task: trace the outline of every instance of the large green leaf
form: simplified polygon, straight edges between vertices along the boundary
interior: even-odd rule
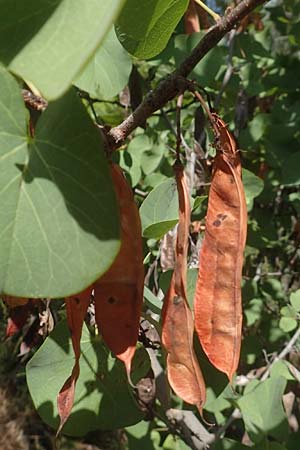
[[[9,66],[11,70],[35,85],[47,99],[54,99],[61,95],[69,86],[74,78],[86,63],[108,31],[119,12],[124,0],[41,0],[37,1],[33,0],[14,2],[10,0],[0,0],[1,21],[0,30],[0,60]]]
[[[274,376],[262,382],[255,380],[251,381],[246,388],[243,397],[237,401],[238,405],[241,410],[246,429],[252,441],[256,443],[260,442],[264,437],[268,435],[281,440],[288,434],[288,427],[287,420],[282,403],[282,398],[287,382],[285,378],[280,376]]]
[[[123,363],[111,356],[109,352],[99,337],[93,337],[84,324],[81,342],[80,375],[77,382],[74,406],[70,417],[63,430],[64,433],[76,436],[81,436],[95,429],[115,429],[134,424],[143,418],[143,414],[136,403],[133,392],[128,383]],[[43,420],[52,427],[57,428],[59,422],[56,403],[57,394],[70,374],[74,363],[74,354],[66,321],[61,321],[26,366],[27,382],[34,405]],[[140,347],[137,352],[133,362],[132,378],[135,383],[141,378],[147,374],[150,364],[146,351]]]
[[[117,35],[120,41],[127,51],[136,57],[145,59],[150,58],[158,54],[165,48],[172,33],[186,9],[188,5],[188,0],[127,0],[127,1],[118,19],[116,26]]]
[[[132,63],[127,53],[120,44],[115,34],[114,29],[111,29],[103,42],[97,50],[88,64],[80,73],[74,82],[78,87],[87,92],[93,97],[101,99],[110,99],[120,92],[127,82],[130,74]]]
[[[2,88],[0,96],[0,194],[1,201],[0,220],[0,292],[23,297],[57,297],[69,295],[82,290],[108,269],[115,257],[119,247],[118,213],[112,183],[110,178],[101,140],[84,107],[73,90],[49,106],[39,119],[34,140],[27,137],[27,125],[28,115],[16,82],[5,70],[0,68],[0,84]]]
[[[174,227],[178,220],[178,197],[176,185],[176,182],[172,177],[157,186],[156,188],[152,190],[148,196],[144,201],[140,209],[140,213],[142,225],[143,235],[148,238],[160,239],[164,234]]]

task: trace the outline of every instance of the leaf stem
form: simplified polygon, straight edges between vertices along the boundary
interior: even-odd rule
[[[193,0],[204,10],[217,22],[220,20],[221,20],[221,16],[213,11],[213,10],[208,7],[205,3],[200,0]]]

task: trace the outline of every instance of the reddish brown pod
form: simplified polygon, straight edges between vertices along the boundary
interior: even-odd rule
[[[187,256],[190,218],[190,202],[182,164],[176,163],[175,171],[179,201],[179,221],[177,234],[175,267],[169,288],[164,300],[162,315],[163,320],[162,325],[162,342],[167,352],[167,371],[169,383],[176,394],[188,403],[196,405],[201,415],[206,395],[204,380],[193,348],[194,322],[191,311],[187,302],[186,289]]]
[[[121,247],[118,255],[110,269],[95,283],[94,288],[96,321],[104,340],[110,349],[118,358],[124,362],[128,376],[130,375],[132,359],[134,355],[139,331],[139,324],[143,299],[144,276],[141,225],[138,209],[135,203],[132,190],[125,178],[123,172],[116,164],[111,164],[111,173],[119,205],[121,230]]]
[[[129,380],[132,360],[134,355],[139,329],[139,323],[143,299],[143,290],[144,278],[141,227],[139,215],[132,191],[125,178],[121,169],[117,165],[111,164],[111,174],[119,206],[121,237],[121,245],[120,250],[113,264],[105,274],[91,286],[79,294],[66,299],[66,306],[68,323],[71,334],[73,347],[75,355],[75,363],[71,374],[62,387],[57,400],[60,420],[59,432],[71,413],[74,401],[76,381],[79,375],[80,342],[83,324],[93,289],[94,289],[95,309],[96,322],[105,342],[113,353],[124,362]]]
[[[75,356],[75,362],[70,377],[66,380],[57,397],[57,404],[60,420],[60,424],[57,433],[58,434],[69,417],[73,406],[75,394],[75,388],[77,380],[79,376],[80,368],[79,364],[80,354],[80,342],[84,320],[91,298],[91,286],[77,295],[67,298],[66,299],[66,307],[68,324],[71,335],[72,344]]]
[[[247,212],[245,196],[241,176],[241,166],[240,155],[234,138],[223,121],[213,112],[211,116],[217,145],[217,154],[214,161],[211,185],[210,189],[204,239],[200,252],[199,271],[194,300],[195,322],[195,327],[204,351],[212,364],[218,369],[226,374],[231,382],[238,365],[240,355],[242,319],[241,286],[243,259],[247,228]]]

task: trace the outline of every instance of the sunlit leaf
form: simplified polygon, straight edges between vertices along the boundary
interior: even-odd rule
[[[238,405],[241,410],[246,429],[252,441],[256,443],[261,441],[265,436],[269,435],[275,438],[282,439],[283,436],[287,435],[288,427],[286,416],[282,404],[282,398],[285,388],[287,382],[285,378],[274,376],[262,382],[255,380],[251,381],[247,386],[244,394],[242,398],[238,400]]]
[[[127,51],[136,57],[145,59],[150,58],[158,54],[165,48],[172,33],[186,9],[188,5],[188,0],[128,0],[125,5],[120,16],[117,21],[116,26],[117,35],[120,41]]]
[[[107,33],[122,7],[123,0],[80,0],[39,0],[37,4],[36,0],[15,3],[8,0],[1,0],[0,4],[1,14],[0,39],[0,59],[14,72],[33,84],[47,99],[55,99],[66,91],[76,75],[82,69]]]
[[[140,213],[142,224],[143,235],[148,238],[160,239],[165,233],[174,227],[178,220],[178,196],[176,188],[176,182],[172,179],[168,179],[152,190],[143,203],[140,209]]]

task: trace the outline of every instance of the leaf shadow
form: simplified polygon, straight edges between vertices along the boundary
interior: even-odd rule
[[[18,2],[17,8],[15,2],[1,2],[1,22],[6,25],[0,28],[0,40],[3,44],[0,48],[0,58],[7,66],[11,61],[31,40],[39,31],[53,14],[60,4],[62,0],[39,0],[37,8],[37,0],[28,0],[25,2]]]
[[[33,215],[37,218],[43,228],[47,231],[46,217],[52,221],[53,228],[65,235],[61,221],[66,218],[65,208],[80,228],[88,233],[94,235],[99,241],[119,240],[118,210],[113,185],[104,153],[101,137],[88,116],[85,108],[75,93],[74,89],[70,89],[65,95],[50,104],[39,120],[36,129],[35,138],[30,140],[28,151],[28,162],[24,164],[16,163],[16,167],[22,172],[22,179],[24,183],[25,196],[31,205]],[[69,223],[70,231],[74,232],[71,220]]]
[[[73,436],[82,436],[94,430],[110,430],[132,425],[143,419],[144,413],[140,410],[135,398],[133,390],[128,383],[125,369],[123,363],[113,357],[102,340],[99,336],[92,336],[86,341],[86,330],[83,334],[82,349],[80,361],[81,370],[77,384],[73,410],[61,433]],[[46,401],[38,407],[38,412],[42,419],[53,428],[58,429],[59,420],[54,402]],[[134,363],[133,371],[140,372],[135,374],[134,381],[141,378],[148,368],[140,362],[144,359],[140,356]],[[66,333],[55,338],[56,343],[65,350],[69,344],[69,353],[72,352],[69,335]]]

